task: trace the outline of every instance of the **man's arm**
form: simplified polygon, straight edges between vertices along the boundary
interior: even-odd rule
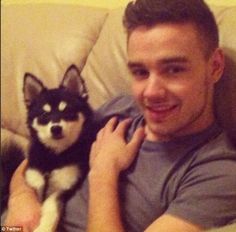
[[[24,160],[15,172],[12,178],[10,186],[10,194],[8,203],[8,207],[7,216],[4,224],[8,226],[23,226],[23,232],[32,232],[39,222],[40,216],[40,204],[34,191],[34,190],[29,187],[26,183],[24,178],[24,174],[27,164],[27,160]]]
[[[124,232],[120,213],[120,209],[118,191],[118,177],[116,173],[112,173],[109,169],[106,173],[98,173],[94,172],[89,174],[89,204],[88,227],[88,232],[111,232],[109,231],[118,232]]]
[[[153,222],[145,231],[146,232],[157,232],[155,231],[162,232],[197,232],[204,231],[202,230],[204,229],[199,226],[186,221],[182,219],[168,214],[164,214]]]
[[[90,156],[91,156],[90,166],[91,170],[89,174],[89,202],[88,225],[88,232],[111,232],[109,231],[118,232],[124,232],[125,230],[122,223],[119,198],[118,194],[119,176],[120,172],[126,169],[133,161],[137,153],[139,147],[144,137],[144,133],[142,129],[138,129],[131,140],[128,144],[125,143],[124,138],[125,132],[130,121],[125,121],[121,123],[116,127],[116,123],[115,119],[111,119],[108,123],[98,134],[96,142],[93,144]],[[200,227],[176,217],[166,214],[157,219],[144,231],[147,232],[192,232],[202,231]]]
[[[112,118],[100,132],[98,133],[96,141],[92,146],[90,157],[90,161],[89,186],[89,200],[88,223],[88,232],[100,232],[98,231],[107,232],[124,232],[120,213],[120,209],[118,192],[119,176],[120,172],[128,168],[133,161],[140,145],[144,137],[144,133],[143,128],[138,129],[129,143],[126,143],[124,139],[125,131],[132,120],[125,120],[116,126],[117,122],[115,118]]]

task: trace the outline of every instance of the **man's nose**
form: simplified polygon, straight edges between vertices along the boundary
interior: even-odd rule
[[[166,95],[167,91],[165,82],[159,77],[155,74],[151,74],[153,75],[150,75],[146,84],[144,92],[144,97],[146,98],[150,98],[161,99],[166,97]]]

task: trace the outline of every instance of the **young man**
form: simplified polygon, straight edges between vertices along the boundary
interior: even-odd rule
[[[98,113],[98,118],[120,112],[120,118],[131,117],[119,123],[117,118],[112,118],[98,134],[96,140],[92,146],[90,157],[90,171],[87,180],[82,187],[68,203],[61,231],[116,232],[156,231],[161,232],[194,232],[231,223],[236,219],[236,152],[231,146],[225,135],[216,123],[213,111],[213,101],[214,85],[221,77],[224,66],[224,56],[218,46],[218,31],[213,15],[202,0],[139,0],[129,4],[125,12],[124,23],[128,33],[128,65],[133,77],[132,89],[133,97],[127,96],[117,98],[101,108]],[[35,217],[25,224],[31,232],[39,216],[37,201],[33,200],[34,194],[24,185],[22,175],[24,168],[24,164],[18,169],[12,184],[12,195],[10,202],[8,221],[14,222],[16,216],[12,213],[17,201],[26,199],[28,194],[35,205]]]

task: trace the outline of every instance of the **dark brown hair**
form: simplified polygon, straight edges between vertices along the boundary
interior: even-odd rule
[[[196,28],[200,36],[205,47],[206,56],[210,56],[211,53],[218,47],[219,43],[219,38],[217,25],[214,16],[204,1],[200,0],[138,0],[128,3],[124,16],[123,22],[126,29],[129,35],[136,27],[143,26],[151,27],[163,23],[192,23]]]

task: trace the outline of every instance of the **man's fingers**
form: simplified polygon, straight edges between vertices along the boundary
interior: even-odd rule
[[[103,135],[113,133],[111,132],[115,132],[121,136],[124,137],[126,131],[128,126],[129,126],[132,120],[133,119],[126,119],[119,123],[117,117],[112,117],[106,124],[103,129],[99,131],[98,136],[98,138],[101,138]]]
[[[141,127],[137,129],[136,130],[133,135],[133,136],[128,145],[131,150],[136,153],[141,145],[145,137],[145,132],[143,127]]]
[[[117,124],[117,117],[112,117],[106,124],[104,128],[102,129],[104,129],[104,133],[106,133],[109,132],[107,133],[113,132]]]
[[[117,119],[116,117],[112,117],[106,124],[103,128],[101,128],[97,134],[96,139],[96,141],[101,141],[104,135],[109,133],[109,134],[113,132],[117,123]]]
[[[116,129],[116,132],[121,136],[124,138],[126,132],[128,127],[132,121],[133,120],[129,118],[127,119],[126,119],[119,123]]]
[[[97,145],[95,141],[91,146],[89,160],[89,165],[91,168],[94,161],[96,156],[96,153]]]
[[[104,132],[104,128],[103,128],[101,129],[100,129],[96,136],[96,141],[100,140],[101,139],[102,139]]]

